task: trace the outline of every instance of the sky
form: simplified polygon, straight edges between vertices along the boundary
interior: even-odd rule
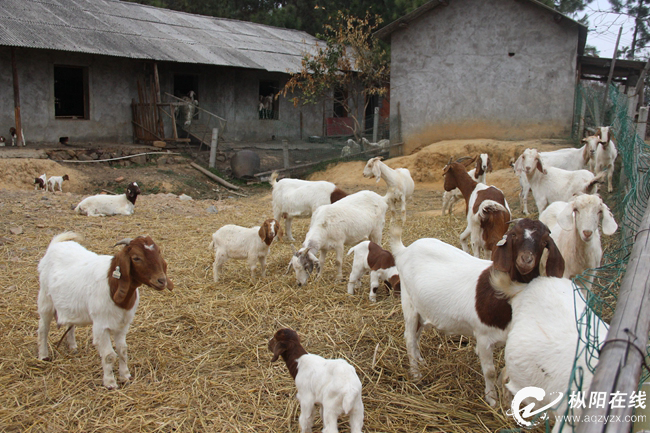
[[[611,6],[608,0],[594,0],[586,9],[578,14],[577,17],[581,17],[586,13],[589,18],[589,31],[587,39],[587,44],[597,48],[601,57],[611,58],[613,55],[617,37],[620,28],[623,27],[619,48],[626,46],[630,46],[633,36],[634,24],[634,20],[622,15],[607,12],[611,10]]]

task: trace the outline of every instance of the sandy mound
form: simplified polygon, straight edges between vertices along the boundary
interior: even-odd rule
[[[464,156],[474,156],[481,153],[486,153],[490,155],[495,172],[491,177],[490,183],[500,186],[498,179],[503,178],[504,183],[503,188],[507,188],[513,180],[517,189],[519,184],[514,176],[510,176],[505,172],[510,170],[510,162],[527,148],[536,148],[543,151],[554,150],[571,146],[571,143],[563,140],[547,140],[543,139],[520,141],[501,141],[489,139],[476,139],[474,140],[447,140],[432,144],[411,155],[393,158],[385,162],[391,168],[403,167],[409,169],[418,189],[418,184],[441,184],[442,178],[442,169],[448,162],[450,157],[455,159]],[[365,163],[358,161],[354,161],[330,166],[325,171],[312,174],[309,180],[327,180],[342,186],[368,186],[373,184],[375,180],[363,178],[362,173]]]
[[[79,171],[69,166],[65,166],[48,159],[0,159],[0,189],[5,189],[11,191],[25,190],[34,188],[34,178],[46,173],[47,177],[68,175],[70,179],[63,182],[63,192],[82,192],[88,182],[88,178]]]

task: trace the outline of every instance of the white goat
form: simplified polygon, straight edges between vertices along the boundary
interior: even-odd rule
[[[579,148],[572,148],[560,149],[555,151],[539,152],[539,155],[545,167],[554,167],[570,171],[590,169],[590,163],[594,157],[596,151],[598,140],[591,137],[587,137],[582,140],[583,146]],[[529,214],[527,206],[527,199],[530,188],[529,182],[523,167],[522,155],[521,154],[514,164],[515,173],[518,177],[521,188],[520,196],[520,200],[523,206],[523,210],[525,215]]]
[[[486,175],[488,172],[492,172],[492,167],[491,160],[488,154],[484,153],[479,155],[478,159],[476,161],[476,167],[467,172],[473,180],[479,183],[486,184]],[[463,194],[457,187],[451,191],[444,191],[442,199],[442,215],[449,214],[451,216],[455,203],[463,198]]]
[[[355,154],[359,153],[361,151],[361,147],[360,146],[357,142],[352,139],[348,139],[346,144],[343,148],[341,153],[341,157],[346,157]]]
[[[198,100],[195,99],[195,91],[190,91],[187,96],[182,97],[183,102],[180,108],[182,118],[184,122],[183,124],[185,128],[188,128],[191,124],[197,111],[198,104]]]
[[[402,308],[405,322],[405,339],[411,374],[416,379],[422,378],[417,362],[423,360],[417,344],[424,326],[431,325],[443,333],[476,337],[476,351],[479,357],[485,381],[485,399],[492,406],[496,405],[495,370],[492,353],[495,345],[505,343],[511,316],[511,310],[507,298],[494,291],[490,283],[490,273],[494,270],[501,271],[514,281],[527,282],[539,276],[542,253],[547,248],[549,252],[546,269],[550,275],[561,276],[564,269],[563,259],[550,236],[548,228],[538,221],[523,219],[516,223],[504,237],[493,254],[493,261],[479,259],[437,239],[420,239],[405,247],[401,240],[401,227],[394,225],[391,229],[391,246],[400,278]]]
[[[602,256],[602,249],[598,223],[602,220],[603,235],[611,235],[615,233],[618,226],[608,207],[599,196],[583,194],[575,197],[568,202],[554,202],[540,215],[539,219],[551,228],[552,236],[565,260],[564,278],[572,278],[588,269],[600,267]]]
[[[209,248],[214,249],[215,257],[213,265],[213,276],[214,282],[218,282],[218,276],[224,263],[229,259],[247,259],[249,267],[251,271],[251,278],[255,281],[258,261],[261,268],[261,277],[266,277],[266,260],[270,250],[270,245],[275,237],[281,238],[282,234],[282,230],[279,223],[274,219],[268,219],[262,225],[251,228],[247,228],[235,225],[225,225],[213,233]]]
[[[314,212],[309,229],[302,247],[291,259],[289,266],[294,268],[299,286],[305,284],[312,269],[317,268],[319,278],[322,272],[324,261],[329,250],[335,250],[337,267],[337,278],[342,280],[342,266],[344,245],[353,245],[368,239],[380,245],[385,221],[385,214],[388,207],[386,198],[371,191],[361,191],[345,197],[333,204],[321,206]],[[320,256],[316,260],[315,251],[320,251]]]
[[[127,215],[132,215],[134,211],[134,207],[137,197],[140,193],[140,189],[136,182],[132,182],[127,188],[125,194],[117,195],[96,195],[88,197],[81,201],[75,209],[75,212],[81,215],[94,216]]]
[[[362,433],[364,410],[362,399],[362,385],[353,366],[343,359],[326,359],[314,354],[309,354],[302,346],[298,335],[293,329],[285,328],[277,331],[274,336],[268,343],[268,348],[273,354],[272,363],[281,356],[285,362],[290,374],[294,378],[297,390],[296,396],[300,403],[301,409],[299,420],[302,433],[311,433],[314,420],[314,405],[321,405],[320,411],[323,424],[323,433],[338,433],[337,422],[339,417],[344,414],[349,414],[350,433]]]
[[[46,189],[47,187],[51,188],[52,192],[55,192],[55,186],[58,186],[60,191],[62,192],[62,187],[63,181],[68,180],[69,180],[69,176],[66,174],[63,176],[52,176],[47,179]]]
[[[557,398],[557,393],[564,394],[555,414],[562,415],[567,407],[568,396],[566,394],[574,364],[579,336],[576,319],[581,317],[586,307],[585,302],[579,294],[575,293],[571,280],[563,278],[539,277],[527,284],[513,284],[510,280],[502,285],[497,277],[492,280],[493,286],[509,297],[512,308],[512,321],[506,342],[505,353],[506,374],[508,381],[505,387],[514,395],[524,387],[539,387],[545,392],[531,400],[539,407],[552,404]],[[591,314],[590,323],[584,326],[589,329],[600,346],[604,342],[609,327],[595,314]],[[599,350],[584,351],[575,364],[582,370],[582,390],[589,390],[593,376],[586,357]],[[562,428],[562,423],[556,422],[552,432],[568,431]],[[520,402],[514,401],[513,410],[518,410]],[[580,415],[579,406],[574,409],[573,415]],[[532,402],[524,401],[526,405]]]
[[[386,149],[390,147],[390,140],[388,139],[383,139],[377,142],[378,143],[371,142],[367,139],[365,137],[361,138],[361,142],[365,150],[376,149]]]
[[[605,172],[596,176],[588,170],[580,170],[570,171],[546,165],[536,149],[526,149],[515,163],[515,171],[519,170],[524,173],[533,193],[539,213],[543,212],[547,205],[556,201],[568,201],[574,194],[581,193],[591,194],[597,192],[598,183],[604,179]]]
[[[287,178],[277,181],[278,173],[274,171],[271,176],[272,194],[272,202],[274,217],[277,221],[281,221],[281,217],[285,219],[285,230],[286,236],[289,241],[294,241],[291,231],[291,226],[293,218],[305,218],[310,217],[317,208],[323,205],[334,203],[347,195],[342,189],[337,188],[335,184],[325,181],[309,181]]]
[[[354,295],[355,288],[360,287],[361,279],[366,273],[370,272],[370,287],[369,298],[371,302],[376,302],[376,297],[377,291],[382,282],[387,282],[396,294],[400,291],[399,278],[393,255],[388,251],[383,249],[375,243],[370,241],[363,241],[348,250],[347,256],[354,252],[354,259],[348,283],[348,293]]]
[[[73,232],[65,232],[54,237],[38,266],[40,285],[38,300],[38,310],[40,317],[38,333],[39,359],[49,360],[47,339],[52,318],[56,319],[58,325],[67,325],[66,337],[69,348],[73,351],[77,348],[74,331],[75,326],[92,325],[93,341],[100,355],[104,373],[103,383],[106,388],[115,389],[117,385],[113,372],[113,362],[119,356],[119,375],[124,382],[131,378],[127,363],[127,352],[126,335],[133,320],[139,301],[138,286],[145,284],[157,290],[173,289],[173,282],[166,276],[167,266],[158,247],[149,236],[117,242],[126,246],[114,256],[95,254],[73,241],[81,238]],[[111,335],[116,343],[117,355],[111,343]]]
[[[615,161],[618,154],[615,143],[610,136],[610,127],[600,127],[597,133],[599,139],[594,158],[590,162],[590,168],[595,175],[607,170],[608,192],[613,192],[613,178]]]
[[[402,222],[404,222],[406,217],[406,201],[412,196],[414,189],[414,182],[408,169],[404,168],[399,168],[393,169],[389,167],[381,161],[382,157],[374,157],[369,160],[363,170],[363,176],[367,178],[375,177],[377,184],[383,177],[388,187],[388,190],[386,195],[391,213],[393,216],[399,206],[401,213]]]

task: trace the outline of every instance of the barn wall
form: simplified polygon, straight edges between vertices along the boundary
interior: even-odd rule
[[[29,49],[16,49],[18,76],[20,87],[21,117],[23,130],[28,144],[43,142],[58,142],[59,137],[66,136],[72,141],[125,142],[132,142],[131,111],[130,104],[132,96],[137,94],[137,90],[135,77],[143,69],[137,67],[136,63],[127,59],[52,51]],[[54,102],[54,64],[88,67],[89,107],[89,120],[55,119]],[[9,128],[14,125],[14,98],[10,48],[0,47],[0,102],[0,135],[8,135]]]
[[[16,49],[19,76],[22,125],[28,144],[59,142],[59,137],[66,136],[73,142],[104,142],[133,143],[131,100],[138,99],[137,81],[152,76],[151,63],[112,57],[30,49]],[[321,135],[323,122],[322,105],[296,107],[286,98],[279,98],[279,120],[261,120],[258,113],[259,81],[276,81],[282,86],[288,78],[287,74],[221,67],[163,62],[159,64],[161,91],[165,101],[164,91],[173,94],[173,78],[176,73],[197,75],[199,82],[198,94],[201,107],[226,119],[228,124],[221,138],[233,141],[264,141],[288,139],[297,140],[301,137],[300,114],[302,110],[302,136]],[[54,113],[54,65],[88,66],[89,120],[56,119]],[[10,127],[14,125],[14,102],[10,49],[0,46],[0,101],[4,101],[0,106],[0,135],[8,136]],[[166,122],[166,135],[171,138],[171,123]]]
[[[314,105],[294,107],[293,103],[289,101],[290,95],[286,98],[279,96],[279,119],[259,119],[259,81],[270,81],[277,82],[281,88],[288,79],[288,75],[263,71],[198,65],[166,63],[159,66],[161,85],[161,90],[173,94],[174,74],[197,74],[199,79],[198,98],[201,107],[227,120],[226,130],[223,137],[228,141],[259,142],[285,139],[298,140],[301,134],[300,112],[302,111],[302,136],[304,140],[311,135],[322,135],[322,106]]]
[[[442,139],[477,138],[517,139],[543,137],[565,137],[570,134],[576,76],[578,29],[575,25],[555,22],[553,14],[527,2],[507,0],[451,0],[448,6],[437,7],[402,30],[398,30],[391,35],[391,139],[396,142],[399,129],[407,152]],[[402,125],[397,124],[398,103]]]

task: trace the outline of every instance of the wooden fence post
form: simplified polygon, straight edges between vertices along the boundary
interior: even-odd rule
[[[212,131],[211,143],[209,161],[209,167],[211,168],[215,168],[216,162],[216,154],[218,142],[218,128],[213,128]]]

